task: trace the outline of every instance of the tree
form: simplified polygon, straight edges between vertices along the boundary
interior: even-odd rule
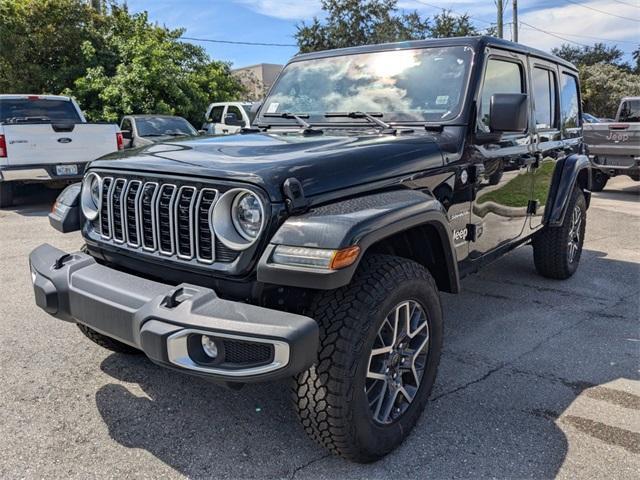
[[[430,36],[429,24],[427,20],[422,20],[417,12],[398,14],[397,9],[397,0],[322,0],[322,8],[326,13],[326,19],[323,23],[315,16],[310,24],[303,23],[298,26],[295,36],[301,52],[307,52],[328,49],[407,40],[420,39]]]
[[[438,38],[479,35],[479,33],[471,23],[470,18],[468,14],[458,16],[452,15],[451,10],[444,10],[439,14],[435,15],[433,19],[434,23],[429,32],[431,37]]]
[[[632,52],[632,56],[634,61],[635,61],[635,65],[633,68],[634,73],[639,74],[640,74],[640,45],[637,49]]]
[[[125,5],[121,7],[116,1],[54,0],[0,0],[0,91],[4,93],[62,93],[75,96],[90,120],[116,121],[126,113],[163,113],[183,115],[196,124],[201,121],[209,102],[237,99],[244,91],[239,81],[231,75],[229,65],[223,62],[212,61],[201,47],[179,41],[184,30],[172,30],[150,23],[146,13],[131,14]]]
[[[573,46],[568,44],[564,44],[559,48],[552,49],[552,53],[572,63],[577,66],[584,65],[594,65],[600,63],[614,64],[623,67],[622,60],[624,53],[616,46],[610,47],[603,43],[596,43],[592,46]]]
[[[640,96],[640,74],[631,73],[615,65],[603,63],[590,65],[583,65],[579,67],[582,92],[582,97],[585,111],[600,117],[614,117],[621,99],[625,96]]]
[[[87,3],[76,0],[1,0],[0,5],[0,92],[5,93],[15,92],[58,93],[84,72],[86,65],[82,50],[83,41],[98,43],[93,26],[97,19],[96,14]]]

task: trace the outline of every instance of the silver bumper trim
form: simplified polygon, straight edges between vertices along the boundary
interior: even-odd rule
[[[50,180],[52,179],[48,172],[43,168],[35,168],[31,169],[18,169],[0,170],[0,179],[7,181],[34,180]]]
[[[186,369],[213,374],[218,374],[235,377],[244,377],[262,374],[277,370],[287,365],[289,361],[289,345],[282,341],[220,333],[211,331],[192,329],[185,329],[170,335],[167,339],[167,353],[169,361],[173,364]],[[228,338],[250,342],[271,344],[274,348],[274,356],[272,362],[266,365],[234,370],[206,366],[195,362],[189,355],[187,339],[192,334],[206,335],[214,337]]]

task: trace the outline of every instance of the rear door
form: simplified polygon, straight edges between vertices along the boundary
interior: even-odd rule
[[[533,112],[532,119],[535,128],[534,139],[534,147],[537,160],[532,166],[532,180],[533,178],[531,228],[535,229],[542,225],[543,218],[552,182],[553,173],[557,162],[565,157],[564,144],[560,127],[559,88],[557,65],[531,56],[529,60],[530,64],[531,91]]]

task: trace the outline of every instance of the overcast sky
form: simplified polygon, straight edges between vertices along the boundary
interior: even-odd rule
[[[127,0],[131,11],[147,10],[151,20],[172,28],[186,27],[185,36],[206,39],[287,44],[295,44],[296,25],[321,15],[320,0]],[[631,53],[640,41],[640,0],[519,0],[520,42],[546,51],[563,43],[586,44],[602,41],[610,45],[617,44],[621,50]],[[235,68],[258,63],[284,63],[298,51],[296,47],[264,46],[248,46],[195,42],[205,47],[212,58],[232,62]],[[495,22],[495,5],[493,0],[449,0],[445,2],[434,0],[399,0],[399,8],[406,10],[417,10],[421,15],[431,16],[443,8],[462,13],[469,13],[476,27],[483,30]],[[505,14],[506,38],[510,38],[512,14],[510,4]]]

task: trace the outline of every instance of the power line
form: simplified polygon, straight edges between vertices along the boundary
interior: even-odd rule
[[[180,39],[185,40],[204,42],[217,43],[238,45],[257,46],[264,46],[287,47],[298,47],[298,45],[296,44],[266,43],[256,42],[232,41],[226,40],[208,39],[189,37],[182,36]]]
[[[607,15],[618,18],[640,23],[640,20],[632,18],[625,17],[620,15],[618,15],[602,10],[582,4],[574,0],[563,0],[565,1],[582,7],[591,10],[595,11],[599,13]]]
[[[530,28],[546,34],[566,41],[572,43],[585,47],[589,47],[589,45],[574,41],[556,34],[546,31],[522,21],[520,21],[520,24],[523,25],[530,27]]]
[[[636,5],[626,2],[619,0],[612,0],[615,1],[617,3],[636,8],[640,8],[640,5]]]
[[[560,35],[558,35],[554,32],[547,31],[534,26],[520,20],[520,24],[526,26],[525,28],[529,27],[530,30],[535,30],[540,32],[574,44],[584,47],[590,48],[592,46],[582,43],[572,40],[564,37]],[[631,52],[622,51],[623,54],[629,54],[633,52]]]

